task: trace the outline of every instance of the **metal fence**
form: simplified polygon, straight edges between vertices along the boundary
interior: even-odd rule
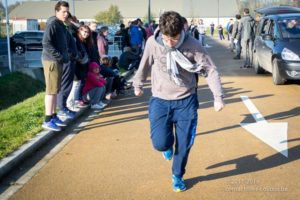
[[[118,57],[122,54],[122,36],[115,36],[110,39],[112,40],[109,40],[109,46],[108,55],[111,57],[115,56]]]

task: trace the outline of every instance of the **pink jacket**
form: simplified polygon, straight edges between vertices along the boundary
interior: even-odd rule
[[[108,54],[108,44],[107,40],[103,37],[104,36],[98,35],[97,40],[98,51],[100,58],[101,58]]]
[[[100,69],[99,65],[97,63],[93,62],[89,64],[89,70],[87,74],[87,78],[82,92],[85,96],[88,92],[96,87],[101,87],[105,86],[106,82],[106,81],[99,73],[97,74],[93,72],[93,69],[97,67],[98,67],[100,71]]]

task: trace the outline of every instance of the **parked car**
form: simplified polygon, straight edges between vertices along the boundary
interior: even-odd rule
[[[272,73],[273,81],[274,85],[279,85],[283,84],[288,80],[300,80],[300,9],[295,7],[285,6],[273,6],[275,7],[262,8],[255,11],[263,15],[262,16],[256,30],[256,35],[253,50],[253,63],[255,71],[258,75],[266,71]]]
[[[10,41],[11,43],[11,50],[16,53],[18,54],[22,54],[23,53],[27,50],[41,50],[42,48],[42,41],[44,32],[42,31],[20,31],[22,32],[17,32],[12,36]]]

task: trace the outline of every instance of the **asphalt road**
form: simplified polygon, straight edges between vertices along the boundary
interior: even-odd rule
[[[140,98],[135,97],[131,92],[122,98],[113,101],[103,112],[98,115],[87,125],[61,150],[52,158],[47,160],[47,164],[36,173],[11,199],[109,199],[113,200],[119,199],[213,199],[298,199],[300,195],[299,185],[300,179],[300,105],[300,87],[299,82],[292,82],[282,86],[273,86],[271,74],[255,75],[252,69],[239,69],[243,62],[232,60],[233,54],[225,47],[226,43],[221,43],[209,40],[211,46],[208,50],[219,69],[226,96],[226,108],[220,112],[214,112],[212,97],[204,79],[200,79],[198,95],[200,100],[199,119],[195,143],[191,151],[185,178],[188,190],[182,193],[173,193],[171,185],[171,162],[165,161],[160,153],[153,150],[149,136],[149,127],[147,111],[147,106],[151,87],[147,85],[144,96]],[[241,127],[240,123],[255,123],[254,118],[239,96],[247,96],[268,123],[288,122],[287,139],[278,143],[288,145],[288,157],[286,157]],[[273,137],[274,132],[260,128],[260,134],[269,138]]]

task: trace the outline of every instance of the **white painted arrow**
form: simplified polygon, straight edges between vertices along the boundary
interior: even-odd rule
[[[286,122],[272,123],[268,123],[252,102],[247,96],[240,96],[243,102],[246,106],[254,118],[256,122],[254,123],[241,123],[240,125],[249,132],[261,140],[286,157],[288,157],[287,137],[288,123]]]

